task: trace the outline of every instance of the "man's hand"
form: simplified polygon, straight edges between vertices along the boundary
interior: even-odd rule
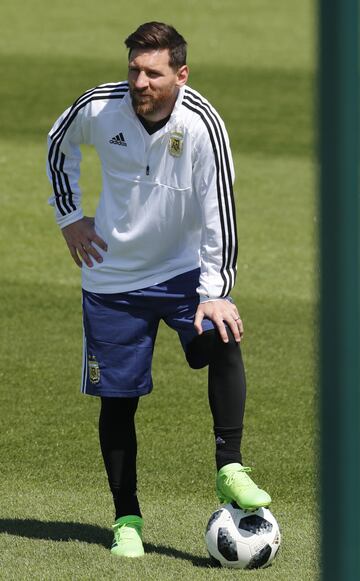
[[[213,321],[216,325],[222,339],[226,343],[229,341],[225,325],[225,322],[231,330],[236,341],[240,342],[244,333],[243,324],[237,309],[235,305],[226,299],[217,299],[219,300],[210,301],[199,304],[195,317],[194,326],[199,335],[203,333],[202,324],[201,326],[202,321],[205,317]]]
[[[93,217],[85,217],[63,228],[62,233],[65,239],[72,257],[76,264],[81,268],[83,260],[89,268],[93,266],[92,256],[97,262],[101,263],[104,260],[97,250],[91,243],[95,243],[100,249],[107,251],[107,243],[97,235],[95,229],[95,222]]]

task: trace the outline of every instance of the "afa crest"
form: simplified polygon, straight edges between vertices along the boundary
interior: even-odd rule
[[[94,384],[98,384],[100,381],[100,368],[95,356],[90,356],[90,354],[88,358],[89,376],[90,382]]]
[[[178,131],[175,131],[170,134],[169,145],[169,152],[172,156],[176,157],[180,157],[182,154],[183,148],[184,136],[182,132]]]

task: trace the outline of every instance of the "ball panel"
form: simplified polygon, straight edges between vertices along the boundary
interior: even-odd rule
[[[240,521],[238,527],[240,530],[244,530],[257,535],[266,534],[271,532],[273,528],[272,523],[265,519],[261,516],[257,514],[253,514],[243,517]]]
[[[208,522],[205,534],[209,532],[215,521],[221,517],[223,511],[221,510],[223,509],[219,509],[212,514]]]
[[[268,544],[260,550],[256,555],[254,555],[246,567],[246,569],[255,569],[259,568],[264,567],[269,560],[272,551],[271,547]]]
[[[221,527],[218,529],[217,546],[220,554],[228,561],[232,562],[238,560],[237,545],[231,533],[227,527]]]

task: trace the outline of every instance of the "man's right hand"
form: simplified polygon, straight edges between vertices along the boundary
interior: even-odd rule
[[[93,266],[92,257],[99,263],[100,263],[104,260],[93,244],[94,243],[101,249],[106,252],[107,250],[107,243],[99,237],[95,230],[95,220],[91,217],[83,217],[83,218],[63,228],[62,233],[68,246],[71,255],[75,263],[80,267],[82,267],[82,261],[89,267]]]

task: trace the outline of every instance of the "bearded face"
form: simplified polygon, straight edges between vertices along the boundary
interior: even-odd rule
[[[129,61],[128,76],[130,93],[132,100],[132,104],[135,112],[151,121],[156,121],[170,114],[175,103],[179,87],[186,83],[188,72],[186,64],[175,71],[169,64],[169,53],[168,49],[161,49],[157,50],[147,49],[132,49]]]
[[[149,88],[142,90],[135,89],[130,88],[130,92],[132,100],[133,107],[137,115],[145,116],[159,113],[166,108],[169,103],[173,104],[174,94],[174,87],[169,87],[167,88],[159,88],[152,90]]]

